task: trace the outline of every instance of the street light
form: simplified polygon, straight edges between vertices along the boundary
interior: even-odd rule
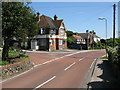
[[[107,19],[103,17],[100,17],[97,19],[101,20],[105,20],[106,28],[106,50],[107,48]],[[107,57],[107,54],[106,55]]]

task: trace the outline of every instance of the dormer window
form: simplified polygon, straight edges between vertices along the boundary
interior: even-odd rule
[[[40,33],[41,35],[45,34],[45,29],[43,28],[41,28]]]
[[[51,34],[56,34],[56,29],[55,28],[51,30]]]

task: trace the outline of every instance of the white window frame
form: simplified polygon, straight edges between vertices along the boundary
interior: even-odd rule
[[[63,45],[63,40],[59,40],[59,45]]]
[[[49,40],[49,44],[52,45],[53,45],[53,40]]]

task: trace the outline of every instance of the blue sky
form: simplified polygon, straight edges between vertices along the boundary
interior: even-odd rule
[[[38,10],[41,14],[41,15],[45,14],[44,15],[54,18],[52,17],[56,14],[58,17],[58,19],[64,19],[64,20],[67,30],[73,30],[71,31],[76,32],[83,33],[87,31],[85,30],[94,30],[97,34],[99,36],[102,38],[105,38],[105,21],[98,20],[98,17],[105,17],[107,19],[108,23],[108,38],[112,37],[112,33],[113,27],[112,29],[113,23],[112,24],[113,18],[113,5],[114,3],[117,4],[117,2],[33,2],[29,5],[36,11],[37,14]],[[119,31],[118,30],[117,25],[116,25],[116,32]],[[116,38],[117,37],[117,33],[116,34]],[[116,23],[117,24],[117,20],[116,22]],[[115,18],[117,19],[117,17]],[[116,13],[117,15],[117,12]]]

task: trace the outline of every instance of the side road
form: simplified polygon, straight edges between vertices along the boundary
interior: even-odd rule
[[[98,88],[118,88],[118,86],[119,86],[117,81],[119,81],[114,77],[113,72],[108,60],[104,60],[98,59],[95,65],[94,71],[91,79],[89,83],[88,82],[88,87],[86,88],[90,89],[94,89],[94,90]]]

